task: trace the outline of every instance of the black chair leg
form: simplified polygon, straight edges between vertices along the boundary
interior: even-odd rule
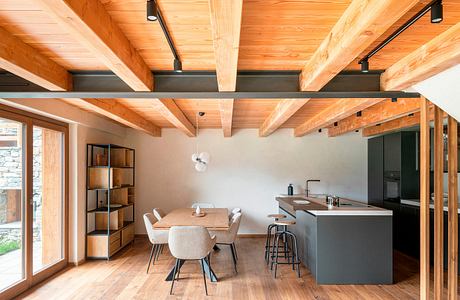
[[[230,247],[232,255],[234,267],[235,273],[239,273],[237,272],[236,259],[235,251],[233,245],[233,244],[230,244]]]
[[[232,243],[233,248],[235,253],[236,260],[239,260],[237,251],[235,243]]]
[[[204,266],[204,261],[203,263],[204,258],[200,260],[201,265],[202,269],[204,283],[206,296],[208,296],[207,285],[206,280],[206,276]]]
[[[157,249],[154,257],[154,261],[157,261],[159,257],[159,255],[162,249],[161,247],[163,246],[161,244],[157,246]]]
[[[180,280],[179,279],[181,267],[181,260],[179,260],[179,264],[177,265],[180,267],[178,267],[176,280]]]
[[[175,265],[174,268],[172,282],[171,281],[170,295],[172,295],[174,284],[175,278],[179,263],[179,259],[176,259]]]
[[[154,253],[156,249],[156,245],[152,245],[152,249],[151,249],[148,265],[146,274],[147,273],[148,275],[148,273],[152,259]]]
[[[277,234],[275,239],[276,243],[276,250],[274,250],[275,252],[275,258],[274,256],[275,261],[273,262],[273,257],[272,260],[272,264],[274,263],[275,267],[274,272],[274,278],[276,278],[277,269],[278,265],[278,258],[279,252],[278,254],[279,242],[280,236],[284,234],[281,233],[279,234]],[[275,246],[275,243],[274,244]]]

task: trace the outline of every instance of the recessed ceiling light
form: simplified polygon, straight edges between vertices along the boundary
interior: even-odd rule
[[[438,1],[431,6],[431,23],[440,23],[443,19],[443,10],[442,1]]]
[[[159,18],[157,17],[158,13],[157,6],[155,0],[148,0],[147,3],[147,10],[146,8],[147,14],[147,20],[150,21],[155,21]]]

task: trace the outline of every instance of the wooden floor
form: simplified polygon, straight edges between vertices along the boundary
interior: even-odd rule
[[[300,280],[288,265],[279,267],[279,278],[274,279],[264,262],[263,254],[264,238],[242,238],[237,241],[239,259],[237,276],[233,272],[230,250],[225,245],[219,252],[213,252],[212,265],[220,281],[208,284],[210,298],[223,299],[400,299],[418,299],[418,262],[399,253],[395,254],[395,285],[345,285],[341,286],[331,285],[318,286],[306,268],[302,268],[302,276]],[[175,284],[174,296],[169,296],[170,283],[164,280],[173,265],[173,260],[166,249],[155,266],[146,275],[146,264],[148,260],[150,247],[146,239],[140,238],[135,241],[134,245],[116,255],[111,261],[90,261],[78,267],[72,267],[65,270],[19,297],[19,299],[166,299],[205,299],[203,283],[198,262],[187,262],[180,272],[181,279]]]

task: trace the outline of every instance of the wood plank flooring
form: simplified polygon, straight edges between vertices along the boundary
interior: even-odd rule
[[[169,296],[170,283],[164,280],[173,265],[173,260],[166,249],[155,266],[146,275],[146,269],[150,248],[148,240],[143,238],[137,238],[134,244],[118,254],[110,261],[89,261],[78,267],[70,267],[40,285],[21,295],[17,299],[181,299],[291,299],[419,299],[419,267],[417,261],[399,253],[395,253],[395,285],[317,285],[308,270],[303,267],[300,280],[288,265],[279,266],[279,277],[275,280],[263,260],[264,238],[240,238],[236,243],[239,255],[238,274],[234,274],[230,251],[227,246],[222,246],[221,250],[212,254],[212,265],[219,279],[218,283],[208,283],[209,297],[205,297],[201,271],[198,262],[191,261],[186,263],[180,273],[181,279],[175,284],[173,296]]]

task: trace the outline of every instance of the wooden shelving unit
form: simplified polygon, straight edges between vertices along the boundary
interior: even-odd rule
[[[87,185],[86,198],[86,258],[108,259],[122,248],[134,241],[135,183],[135,150],[133,149],[111,144],[87,144],[87,164],[86,181]]]

